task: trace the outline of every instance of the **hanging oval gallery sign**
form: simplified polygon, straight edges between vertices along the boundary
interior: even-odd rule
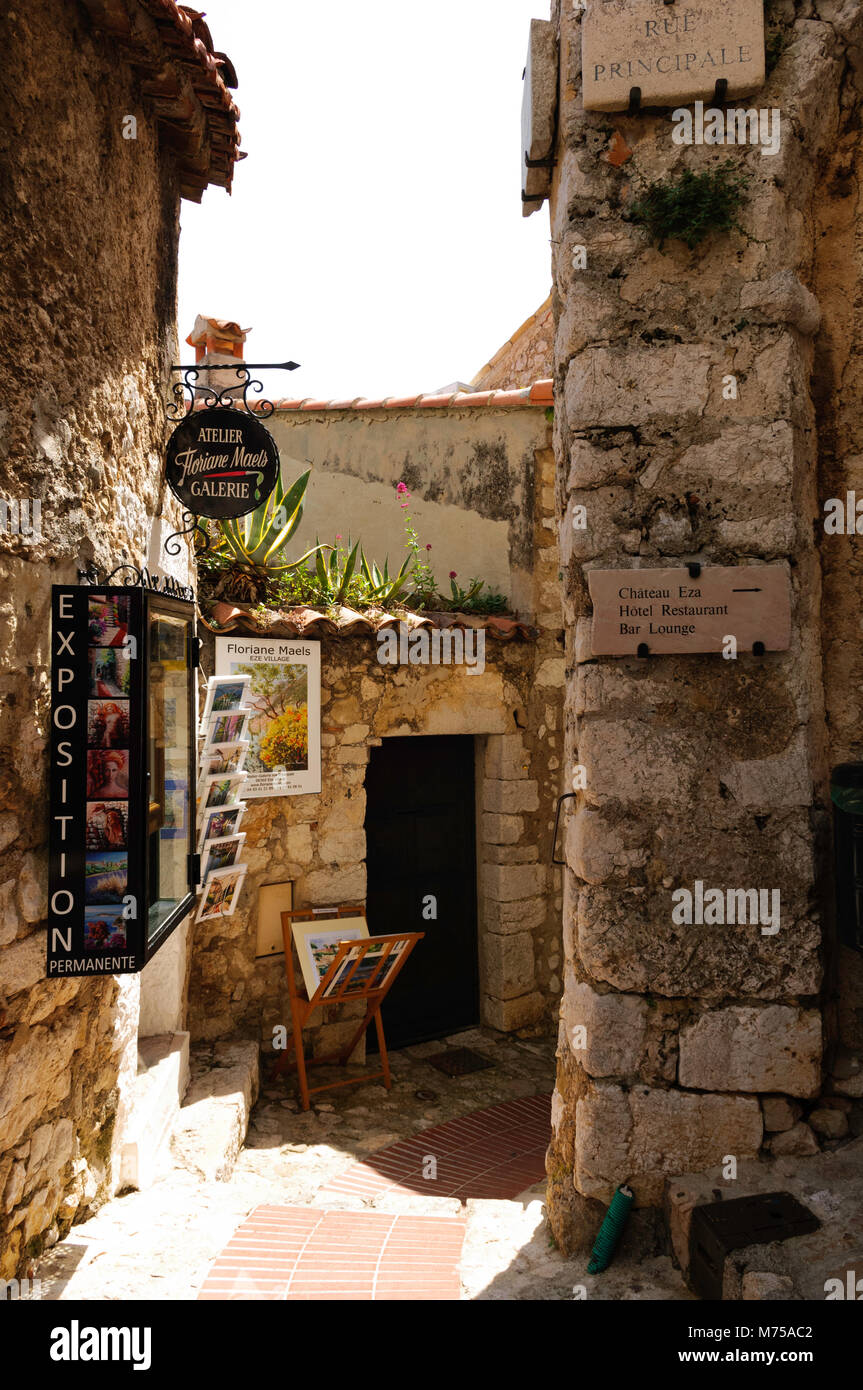
[[[268,430],[250,413],[229,407],[217,406],[190,413],[174,431],[168,442],[166,453],[166,479],[171,490],[187,509],[196,515],[212,518],[233,518],[247,514],[263,503],[275,487],[279,472],[279,453],[274,440]]]

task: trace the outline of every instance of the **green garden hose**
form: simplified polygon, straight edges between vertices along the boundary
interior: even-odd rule
[[[596,1274],[603,1272],[611,1262],[614,1252],[627,1220],[630,1208],[634,1200],[634,1194],[629,1187],[622,1185],[616,1191],[597,1235],[592,1251],[587,1273]]]

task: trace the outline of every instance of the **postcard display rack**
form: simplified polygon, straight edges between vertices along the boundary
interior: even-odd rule
[[[244,762],[249,745],[248,724],[252,711],[247,702],[250,678],[247,674],[209,677],[199,731],[199,762],[197,814],[200,901],[196,921],[213,920],[234,914],[248,866],[241,862],[246,834],[239,829],[246,807],[241,798],[245,779]]]
[[[405,932],[369,937],[363,907],[343,906],[286,911],[281,914],[287,979],[292,1022],[292,1036],[272,1072],[273,1079],[288,1067],[297,1069],[303,1111],[309,1111],[311,1094],[351,1084],[359,1084],[382,1077],[387,1090],[391,1089],[391,1077],[380,1007],[394,982],[423,933]],[[309,1087],[302,1032],[310,1016],[318,1007],[350,1001],[365,1001],[366,1011],[349,1041],[338,1053],[314,1057],[313,1066],[335,1063],[344,1066],[373,1020],[376,1028],[381,1064],[381,1070]],[[296,945],[306,993],[300,994],[293,957],[292,947]]]

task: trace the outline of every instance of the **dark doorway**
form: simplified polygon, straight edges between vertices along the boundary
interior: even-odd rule
[[[382,1010],[388,1046],[397,1047],[432,1039],[476,1024],[479,1016],[474,783],[474,739],[468,736],[386,738],[380,747],[372,747],[366,781],[367,912],[370,934],[377,935],[403,930],[426,932],[397,980]],[[423,917],[423,905],[431,896],[436,902],[436,918]],[[369,1030],[367,1046],[373,1042],[374,1030]]]

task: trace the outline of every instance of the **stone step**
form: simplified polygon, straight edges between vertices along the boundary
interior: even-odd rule
[[[847,1141],[835,1149],[807,1157],[788,1155],[767,1161],[745,1160],[738,1163],[736,1180],[724,1179],[721,1168],[667,1180],[665,1192],[665,1213],[675,1259],[685,1277],[689,1277],[691,1217],[695,1205],[774,1192],[789,1192],[821,1222],[818,1231],[767,1244],[755,1244],[728,1252],[723,1268],[723,1301],[825,1300],[834,1280],[850,1288],[849,1272],[853,1271],[863,1294],[863,1228],[859,1219],[863,1204],[863,1137]]]
[[[259,1092],[259,1048],[255,1041],[238,1041],[193,1048],[191,1083],[171,1134],[171,1150],[175,1166],[193,1173],[205,1181],[229,1181],[247,1133],[251,1111]]]
[[[189,1032],[156,1035],[140,1039],[138,1045],[138,1067],[130,1113],[129,1128],[121,1150],[119,1189],[144,1189],[150,1187],[166,1161],[168,1153],[167,1141],[180,1109],[189,1081]]]

